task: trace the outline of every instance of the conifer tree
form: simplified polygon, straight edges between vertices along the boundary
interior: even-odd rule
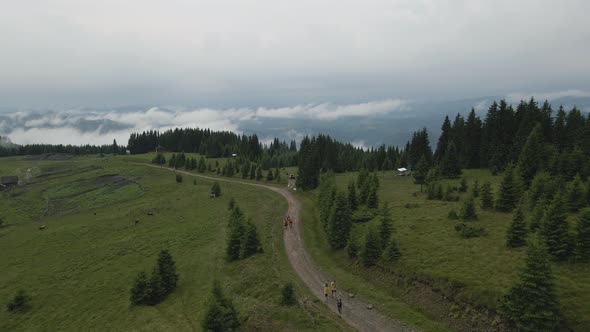
[[[365,237],[364,245],[362,250],[360,254],[361,261],[365,267],[369,267],[374,265],[379,259],[381,255],[382,250],[381,246],[381,242],[377,233],[373,228],[369,228],[369,229]]]
[[[503,212],[510,212],[514,209],[518,202],[520,198],[520,193],[518,180],[515,177],[515,172],[513,167],[510,164],[506,169],[500,188],[499,194],[498,198],[496,202],[496,210]]]
[[[221,188],[219,184],[219,182],[215,181],[211,188],[211,193],[215,195],[215,197],[219,197],[221,194]]]
[[[348,185],[348,197],[349,205],[352,211],[354,211],[357,209],[358,205],[356,190],[356,185],[354,181],[350,181]]]
[[[368,170],[366,168],[362,168],[359,172],[356,183],[361,190],[364,187],[365,183],[365,182],[369,176]]]
[[[334,249],[340,249],[346,246],[352,225],[351,212],[346,195],[339,191],[336,195],[328,224],[328,236],[330,245]]]
[[[559,323],[559,305],[555,287],[555,282],[547,249],[542,241],[535,239],[529,245],[525,265],[520,275],[519,281],[512,287],[504,298],[502,309],[505,315],[515,326],[518,331],[552,331],[556,329]]]
[[[320,219],[325,231],[327,231],[330,218],[332,212],[332,208],[336,194],[336,189],[334,177],[332,172],[327,172],[322,174],[320,178],[319,195]]]
[[[238,330],[240,326],[239,315],[231,300],[225,297],[222,290],[219,282],[215,281],[213,286],[212,295],[209,301],[209,306],[206,312],[206,314],[202,323],[202,327],[204,331],[234,331]]]
[[[541,198],[537,203],[534,208],[531,214],[530,219],[529,227],[532,232],[534,232],[540,228],[544,219],[544,217],[547,207],[547,201],[543,198]]]
[[[131,303],[136,305],[147,304],[149,301],[148,293],[149,289],[148,280],[146,273],[142,271],[137,276],[134,282],[133,288],[131,290],[131,297],[130,299]]]
[[[481,205],[482,209],[487,210],[493,209],[493,194],[490,182],[486,182],[482,185],[481,194]]]
[[[257,169],[253,163],[250,168],[250,173],[249,177],[252,181],[253,180],[256,178],[256,173]]]
[[[424,156],[422,156],[418,162],[418,163],[415,168],[415,169],[412,173],[413,176],[416,184],[420,184],[420,190],[422,193],[422,185],[426,183],[426,179],[429,169],[428,170],[428,165]]]
[[[260,181],[263,177],[262,172],[262,170],[260,166],[258,166],[256,170],[256,181]]]
[[[551,256],[557,260],[563,260],[570,254],[570,240],[569,227],[566,219],[567,217],[567,209],[562,192],[556,194],[545,212],[541,227],[541,233],[546,241],[546,245]]]
[[[461,219],[467,221],[477,220],[478,218],[477,213],[476,215],[475,205],[473,197],[471,197],[465,201],[462,208],[461,213]]]
[[[448,145],[447,149],[443,158],[441,162],[441,171],[443,176],[453,178],[457,177],[461,175],[461,169],[459,157],[455,143],[451,141]]]
[[[542,168],[545,163],[545,155],[544,140],[541,125],[537,124],[530,133],[522,150],[518,159],[517,168],[519,171],[525,188],[529,187],[537,172]]]
[[[276,168],[275,171],[274,178],[276,182],[280,182],[281,181],[281,177],[279,168]]]
[[[161,279],[161,287],[164,295],[166,295],[172,292],[176,287],[178,282],[179,276],[176,272],[175,262],[170,254],[167,250],[162,250],[159,255],[157,263],[157,272]]]
[[[251,256],[262,251],[261,244],[258,237],[256,228],[254,224],[250,221],[245,224],[243,238],[241,241],[241,258],[246,258]]]
[[[467,181],[465,177],[462,177],[459,188],[459,192],[467,192],[468,188],[468,186]]]
[[[387,246],[388,242],[391,237],[393,231],[393,227],[392,222],[391,213],[387,202],[385,202],[382,207],[380,213],[381,218],[379,228],[379,232],[381,247],[383,250]]]
[[[162,278],[159,272],[157,267],[154,267],[152,274],[149,281],[148,292],[148,304],[154,305],[162,301],[166,295],[166,290],[162,286]]]
[[[347,253],[349,258],[353,259],[357,257],[358,251],[358,246],[355,239],[351,236],[348,241],[346,249]]]
[[[590,262],[590,209],[584,209],[581,214],[576,226],[576,261],[581,262]]]
[[[479,185],[478,180],[475,180],[472,190],[472,194],[474,198],[478,198],[480,193],[480,189]]]
[[[231,261],[238,260],[240,257],[242,249],[242,240],[244,236],[245,231],[244,220],[244,216],[239,207],[236,206],[231,212],[228,224],[228,239],[226,251],[227,260]]]
[[[228,210],[232,211],[235,208],[236,204],[235,200],[232,196],[228,204]]]
[[[199,173],[204,173],[206,170],[206,162],[204,156],[201,156],[199,160],[197,168]]]
[[[380,182],[378,178],[377,173],[372,173],[371,179],[372,183],[372,184],[375,188],[379,189],[380,185]]]
[[[296,301],[293,283],[289,282],[283,286],[281,293],[281,299],[280,304],[283,305],[292,305],[296,303]]]
[[[568,200],[569,210],[573,212],[577,212],[582,208],[586,206],[586,189],[579,175],[576,176],[569,186],[568,195]]]
[[[531,210],[535,208],[539,201],[544,200],[548,200],[552,199],[557,189],[557,187],[550,174],[546,172],[538,172],[534,178],[531,185],[527,191],[528,205]]]
[[[361,188],[361,190],[359,196],[359,204],[364,205],[366,205],[371,189],[371,181],[365,180]]]
[[[369,190],[367,200],[367,207],[373,209],[377,209],[379,204],[379,199],[377,190],[377,186],[373,183],[369,186]]]
[[[246,162],[242,164],[240,172],[241,174],[241,178],[243,179],[247,179],[249,175],[250,169],[250,164],[247,162]]]
[[[523,208],[524,210],[524,202],[522,199],[521,202],[518,206],[514,214],[512,223],[511,224],[507,231],[507,246],[513,248],[522,246],[526,244],[526,240],[527,230],[525,218]]]
[[[267,174],[266,179],[268,181],[273,181],[274,178],[272,169],[269,169]]]
[[[400,251],[394,238],[391,238],[383,254],[383,258],[385,261],[392,262],[397,261],[401,255]]]

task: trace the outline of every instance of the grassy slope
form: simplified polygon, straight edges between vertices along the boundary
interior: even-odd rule
[[[125,163],[121,157],[107,159],[77,158],[70,162],[23,161],[18,158],[0,158],[0,174],[14,174],[18,169],[35,168],[34,173],[53,172],[53,177],[35,177],[35,184],[0,199],[0,212],[6,221],[0,229],[0,298],[2,307],[0,330],[199,330],[213,280],[219,279],[245,319],[245,329],[302,330],[338,330],[345,327],[321,305],[310,300],[294,308],[284,308],[277,305],[282,283],[294,280],[298,295],[310,297],[290,267],[285,254],[278,220],[286,208],[286,202],[277,195],[265,190],[223,183],[222,188],[224,195],[218,199],[208,199],[210,181],[198,178],[196,187],[187,176],[184,183],[177,185],[171,172]],[[161,248],[168,248],[174,257],[180,277],[179,288],[160,305],[153,307],[129,307],[129,289],[136,274],[143,269],[149,273]],[[228,264],[224,258],[227,205],[231,195],[257,225],[265,253],[246,260]],[[3,306],[22,287],[33,297],[31,311],[21,314],[7,313]],[[97,176],[117,173],[138,181],[122,187],[96,185]],[[49,215],[38,219],[49,206]],[[44,231],[37,230],[40,224],[48,226]],[[100,169],[92,169],[88,165],[98,165]],[[148,216],[146,212],[154,210],[154,216]],[[139,225],[134,225],[134,219],[140,219]],[[51,197],[49,205],[45,202],[47,197]]]
[[[444,292],[451,292],[458,298],[467,302],[483,304],[493,308],[497,307],[502,296],[517,278],[527,249],[508,249],[505,245],[505,235],[513,215],[478,210],[480,220],[476,222],[486,228],[488,236],[472,239],[461,239],[453,228],[454,221],[446,220],[447,213],[452,208],[459,212],[462,202],[427,201],[424,194],[412,195],[420,190],[411,177],[396,177],[391,172],[379,173],[381,182],[380,194],[381,202],[387,201],[391,207],[396,231],[394,235],[402,253],[401,260],[392,267],[395,271],[407,277],[425,280]],[[340,252],[333,252],[328,249],[318,219],[311,210],[314,206],[315,193],[307,193],[303,195],[308,216],[305,231],[306,246],[310,249],[315,259],[327,268],[345,278],[351,272],[360,276],[346,280],[346,286],[366,293],[368,297],[387,307],[394,316],[411,318],[403,307],[397,303],[395,286],[384,290],[379,279],[384,276],[368,273],[352,263]],[[588,265],[563,263],[555,266],[562,310],[572,328],[580,331],[590,325],[590,282]],[[485,170],[467,170],[466,174],[470,185],[478,178],[480,185],[488,179],[497,187],[501,178],[492,176]],[[353,234],[361,239],[367,227],[377,225],[377,220],[354,226]],[[342,190],[355,174],[337,174],[337,182]],[[406,208],[406,203],[419,205],[418,207]],[[372,289],[379,284],[382,291]],[[576,221],[574,215],[570,222]],[[451,182],[458,184],[457,180]]]

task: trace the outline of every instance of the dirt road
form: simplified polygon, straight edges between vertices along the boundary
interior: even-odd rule
[[[177,173],[220,181],[236,183],[265,188],[273,191],[283,196],[288,201],[288,213],[295,222],[292,229],[286,230],[283,235],[288,258],[293,268],[312,293],[324,303],[323,285],[329,281],[337,279],[322,272],[320,268],[314,263],[305,249],[301,235],[303,223],[300,217],[301,207],[299,202],[289,189],[241,181],[218,178],[176,170]],[[416,331],[416,329],[398,321],[387,318],[374,309],[368,309],[368,304],[357,298],[350,298],[345,294],[340,294],[343,301],[343,307],[342,318],[351,326],[361,331]],[[326,304],[333,312],[337,313],[336,302],[331,296]],[[163,167],[147,164],[142,165],[158,168]],[[172,171],[174,169],[163,168]]]

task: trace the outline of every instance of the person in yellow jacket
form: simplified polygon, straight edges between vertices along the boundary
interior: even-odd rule
[[[337,290],[336,286],[336,282],[334,281],[333,280],[330,284],[330,288],[332,296],[335,297],[336,297],[336,290]]]
[[[325,297],[325,302],[327,302],[328,301],[329,289],[328,283],[325,283],[323,290]]]

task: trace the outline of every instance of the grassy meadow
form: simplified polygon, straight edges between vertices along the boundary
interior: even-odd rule
[[[496,192],[502,177],[492,175],[486,170],[465,170],[464,174],[469,182],[468,193],[462,194],[460,202],[446,202],[426,199],[426,193],[420,193],[420,186],[415,184],[413,177],[398,177],[392,172],[378,173],[381,185],[379,191],[380,204],[387,202],[391,209],[395,231],[393,236],[397,242],[402,255],[398,262],[389,266],[385,270],[379,268],[365,269],[350,260],[343,251],[336,252],[329,249],[318,216],[316,192],[307,192],[300,195],[304,205],[306,227],[304,229],[305,243],[316,261],[341,280],[341,287],[360,294],[376,302],[393,316],[404,317],[420,327],[422,317],[410,313],[403,304],[404,286],[394,281],[401,277],[407,284],[416,279],[427,283],[434,289],[465,303],[469,303],[475,306],[484,305],[493,309],[498,308],[502,297],[517,279],[526,254],[526,248],[510,249],[506,247],[506,231],[512,219],[512,214],[483,211],[479,208],[479,200],[476,201],[479,220],[471,223],[483,226],[488,233],[483,237],[466,239],[461,238],[453,226],[461,221],[447,219],[448,212],[452,209],[459,211],[476,178],[480,185],[489,180]],[[570,328],[583,332],[590,324],[590,266],[586,264],[560,263],[554,265],[561,310]],[[352,234],[361,243],[367,228],[378,226],[378,217],[368,222],[354,224]],[[345,190],[349,181],[356,178],[356,173],[336,174],[336,182],[340,190]],[[569,221],[573,232],[577,216],[572,214]],[[424,316],[437,319],[434,315],[426,310]],[[459,185],[458,180],[447,180],[448,184]]]
[[[287,207],[284,198],[267,190],[222,182],[222,197],[209,199],[210,180],[185,176],[182,183],[176,184],[173,172],[135,164],[134,162],[149,162],[151,155],[100,158],[80,157],[58,161],[34,160],[18,157],[0,158],[0,175],[16,174],[23,178],[27,169],[31,169],[32,179],[28,185],[0,194],[0,215],[5,221],[0,230],[0,331],[166,331],[199,331],[214,280],[220,281],[226,294],[232,298],[241,316],[244,330],[347,330],[342,322],[309,294],[291,269],[284,250],[280,219]],[[130,306],[129,291],[136,274],[142,270],[150,273],[161,249],[168,249],[174,258],[180,278],[178,288],[160,304],[155,306]],[[228,264],[224,258],[229,198],[233,196],[238,204],[257,226],[265,253]],[[24,289],[32,298],[30,310],[20,313],[7,312],[6,305],[19,289]],[[292,307],[278,306],[281,287],[288,281],[293,281],[300,304]]]

